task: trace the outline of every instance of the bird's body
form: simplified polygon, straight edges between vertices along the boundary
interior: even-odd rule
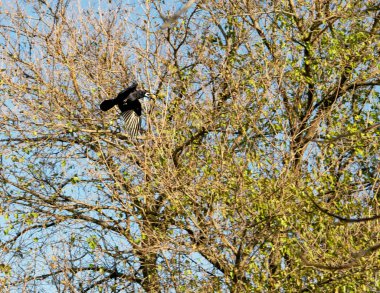
[[[137,84],[135,82],[134,84],[121,92],[118,95],[115,99],[107,100],[103,101],[100,106],[101,110],[106,111],[112,108],[113,106],[118,105],[122,116],[124,120],[125,128],[128,134],[132,137],[136,137],[140,131],[141,125],[142,106],[139,99],[143,98],[147,95],[146,91],[140,90],[136,91]]]

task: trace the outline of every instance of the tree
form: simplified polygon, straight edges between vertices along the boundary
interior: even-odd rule
[[[1,76],[1,166],[2,262],[0,266],[3,288],[49,291],[92,292],[167,291],[171,288],[180,291],[329,291],[342,289],[368,291],[380,288],[378,275],[380,239],[378,222],[380,109],[379,104],[379,7],[377,1],[198,1],[169,25],[162,27],[163,17],[169,18],[179,7],[158,1],[131,4],[112,1],[94,5],[61,0],[49,2],[39,0],[4,4],[0,14]],[[102,99],[111,98],[135,79],[154,93],[157,99],[146,103],[145,133],[137,139],[131,139],[124,133],[116,111],[103,113],[98,108]]]

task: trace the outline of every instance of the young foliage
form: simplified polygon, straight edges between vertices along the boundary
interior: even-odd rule
[[[0,287],[5,290],[92,292],[171,291],[247,292],[300,291],[375,291],[379,289],[379,254],[380,126],[379,7],[377,1],[189,1],[185,9],[166,1],[127,2],[27,1],[0,3],[0,211],[1,240]],[[144,102],[143,135],[135,139],[125,134],[116,109],[105,112],[99,110],[99,102],[112,97],[136,80],[156,98]],[[178,10],[183,14],[171,17]]]

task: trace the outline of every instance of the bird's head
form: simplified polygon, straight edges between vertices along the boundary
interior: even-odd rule
[[[138,90],[136,91],[131,94],[130,93],[129,100],[136,100],[143,99],[146,95],[146,91],[144,90]]]

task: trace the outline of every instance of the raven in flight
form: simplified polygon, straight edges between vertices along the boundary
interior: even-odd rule
[[[141,125],[142,106],[139,100],[145,97],[149,97],[149,95],[146,91],[142,90],[136,90],[138,83],[133,83],[133,84],[118,94],[116,98],[103,101],[100,105],[100,109],[103,111],[107,111],[116,105],[118,105],[119,109],[121,110],[121,114],[124,120],[126,132],[132,137],[136,137],[140,131]]]

